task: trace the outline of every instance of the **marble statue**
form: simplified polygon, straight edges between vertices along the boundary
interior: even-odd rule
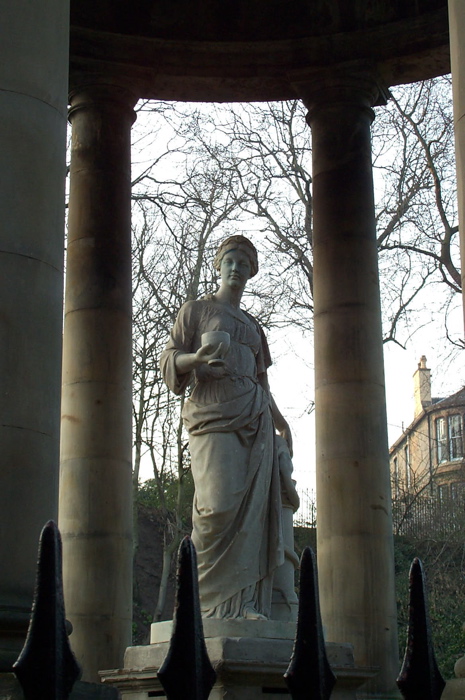
[[[272,619],[287,622],[296,621],[298,612],[298,599],[295,588],[295,570],[299,568],[299,559],[295,552],[294,547],[293,515],[300,505],[300,500],[295,486],[295,482],[292,478],[293,466],[289,448],[285,440],[279,435],[275,435],[275,446],[277,451],[281,483],[282,515],[282,526],[284,546],[284,563],[274,572],[271,614]]]
[[[182,305],[160,361],[165,382],[177,395],[194,386],[183,408],[183,420],[188,431],[195,492],[193,508],[193,541],[197,551],[201,605],[203,617],[265,619],[270,615],[273,573],[285,560],[281,520],[282,515],[279,464],[275,438],[278,430],[292,455],[291,433],[270,392],[267,375],[271,360],[265,336],[257,321],[240,307],[241,298],[248,280],[258,272],[257,250],[247,238],[237,235],[224,240],[218,250],[214,264],[222,279],[217,293]],[[223,331],[230,342],[210,342],[210,336],[201,337],[210,331]]]

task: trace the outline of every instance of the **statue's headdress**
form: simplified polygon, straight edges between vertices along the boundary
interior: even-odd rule
[[[256,248],[250,240],[244,236],[240,235],[233,235],[224,240],[220,245],[215,256],[214,263],[214,267],[218,272],[220,269],[222,259],[227,252],[234,250],[239,250],[247,254],[251,265],[251,277],[255,276],[258,271],[258,256]]]

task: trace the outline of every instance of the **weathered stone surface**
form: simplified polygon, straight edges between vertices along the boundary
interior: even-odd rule
[[[309,113],[307,118],[312,130],[314,233],[314,297],[315,399],[318,524],[317,530],[321,612],[327,641],[353,643],[355,662],[363,666],[380,666],[380,672],[373,681],[370,692],[398,696],[395,680],[398,668],[397,632],[391,509],[381,321],[371,162],[370,126],[373,115],[371,106],[378,99],[376,82],[365,73],[328,74],[319,82],[300,87]]]
[[[290,698],[283,676],[289,664],[293,643],[292,639],[261,637],[261,633],[266,625],[274,627],[276,633],[280,623],[256,621],[249,624],[256,626],[256,635],[231,637],[221,636],[206,639],[208,654],[217,674],[217,681],[210,696],[210,700],[218,700],[225,698],[232,700],[261,700],[265,694],[272,699]],[[155,674],[167,654],[168,642],[129,648],[125,656],[125,668],[113,671],[103,671],[101,675],[104,683],[119,689],[123,700],[146,700],[150,694],[160,693],[162,687]],[[327,652],[329,660],[338,680],[332,695],[333,700],[355,700],[357,688],[376,673],[376,669],[355,667],[351,645],[327,644]],[[282,633],[286,634],[287,625],[282,623]],[[244,622],[236,626],[237,633]],[[217,621],[221,624],[226,621]]]
[[[132,355],[131,332],[130,130],[134,118],[134,96],[117,86],[94,85],[71,97],[72,145],[67,272],[64,333],[60,492],[60,528],[63,540],[64,586],[67,614],[74,627],[72,644],[87,681],[97,681],[99,668],[121,664],[125,647],[131,642],[132,620],[132,567],[131,406]]]
[[[162,376],[169,389],[180,396],[192,381],[193,387],[184,404],[182,414],[184,424],[189,434],[189,446],[195,490],[192,518],[192,541],[197,552],[199,593],[202,616],[210,618],[268,619],[271,613],[273,578],[275,570],[284,563],[280,465],[286,472],[292,444],[291,431],[270,393],[267,375],[271,360],[265,337],[258,322],[240,307],[247,281],[258,272],[257,252],[251,241],[240,234],[225,238],[219,246],[214,263],[221,276],[219,288],[214,293],[200,299],[186,302],[179,311],[168,342],[160,358]],[[204,343],[212,330],[227,332],[231,346],[218,368],[218,355],[222,346]],[[277,431],[283,439],[284,447],[278,452],[275,436]],[[292,566],[288,573],[292,594],[294,573]],[[287,590],[280,588],[284,599]]]
[[[0,670],[10,670],[25,639],[35,579],[38,539],[44,523],[57,514],[64,228],[64,201],[68,34],[68,3],[57,0],[44,0],[40,7],[22,1],[2,8],[2,58],[0,69],[0,148],[2,155],[0,178],[0,204],[2,215],[0,225],[0,422],[0,509],[2,517],[0,595]]]
[[[364,0],[321,0],[314,2],[298,1],[288,4],[278,0],[219,4],[206,0],[200,3],[141,3],[136,7],[128,1],[120,4],[117,13],[112,5],[105,2],[92,3],[82,0],[73,4],[71,35],[72,84],[79,85],[88,71],[100,71],[138,84],[141,97],[159,99],[233,101],[291,99],[296,96],[292,88],[292,74],[303,70],[316,72],[327,66],[358,60],[374,65],[389,85],[422,79],[449,72],[447,0],[430,0],[421,4],[394,0],[368,3]],[[119,64],[113,72],[110,63]]]
[[[465,197],[464,193],[465,181],[465,65],[464,45],[465,19],[465,4],[459,0],[449,0],[451,65],[453,89],[455,141],[456,150],[457,187],[459,222],[462,268],[462,288],[465,288]]]
[[[284,639],[293,640],[295,636],[296,624],[291,622],[284,622],[272,620],[248,620],[226,619],[221,620],[209,618],[203,619],[203,629],[205,638],[224,637],[233,637],[248,638],[257,637],[265,639]],[[168,620],[160,623],[153,623],[151,627],[151,645],[170,641],[172,630],[172,621]]]

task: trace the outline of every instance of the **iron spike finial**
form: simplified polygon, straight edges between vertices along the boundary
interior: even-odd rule
[[[311,548],[306,546],[301,557],[299,607],[295,644],[289,667],[284,676],[293,700],[329,700],[331,693],[336,682],[336,678],[331,668],[327,657],[320,610],[317,574],[316,558]]]
[[[50,521],[44,526],[40,537],[36,584],[29,627],[24,647],[13,667],[14,672],[23,689],[25,700],[67,700],[74,684],[81,674],[81,670],[70,647],[66,627],[62,577],[62,549],[60,533],[55,522]]]
[[[197,565],[195,547],[187,535],[182,541],[179,549],[176,600],[173,621],[173,630],[169,650],[164,662],[157,674],[169,700],[207,700],[216,679],[216,674],[210,662],[205,645],[199,599]]]
[[[414,558],[409,572],[409,618],[406,648],[403,663],[397,680],[397,684],[405,700],[440,700],[445,684],[436,662],[433,644],[428,610],[425,575],[422,563],[419,558]]]

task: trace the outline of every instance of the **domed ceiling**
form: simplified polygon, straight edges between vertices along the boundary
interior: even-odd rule
[[[145,98],[200,100],[258,100],[285,99],[295,96],[292,86],[292,77],[359,60],[374,66],[387,85],[418,80],[449,71],[447,0],[294,0],[71,0],[71,84],[77,85],[98,74],[129,81]]]

